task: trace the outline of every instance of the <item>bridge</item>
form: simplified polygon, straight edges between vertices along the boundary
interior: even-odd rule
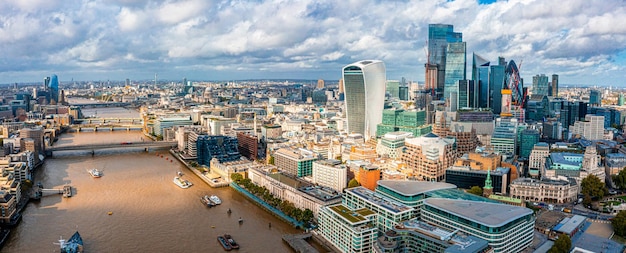
[[[77,124],[87,123],[88,124],[99,124],[114,123],[118,123],[143,124],[143,119],[141,118],[83,118],[79,119],[74,119],[74,123]]]
[[[106,123],[108,124],[81,124],[77,125],[75,124],[70,126],[72,131],[76,131],[80,132],[85,131],[90,131],[94,132],[103,131],[143,131],[143,125],[135,124],[112,124]]]
[[[91,151],[103,149],[110,149],[114,148],[117,149],[121,148],[125,149],[130,148],[145,148],[146,150],[150,148],[170,148],[176,146],[178,142],[172,141],[152,141],[150,142],[123,142],[119,143],[97,144],[74,145],[60,146],[54,146],[46,148],[46,155],[51,156],[53,152],[58,151]]]
[[[125,107],[130,105],[130,103],[124,102],[95,102],[93,103],[84,103],[74,104],[70,104],[71,106],[75,106],[81,108],[93,108],[112,107]]]

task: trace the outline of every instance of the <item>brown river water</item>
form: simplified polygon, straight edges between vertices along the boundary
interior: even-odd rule
[[[239,252],[293,252],[281,238],[283,234],[303,233],[253,203],[241,194],[228,187],[215,189],[208,186],[177,161],[167,151],[141,152],[128,152],[117,150],[94,155],[82,155],[77,152],[61,153],[47,160],[35,173],[35,183],[41,182],[46,189],[58,189],[69,183],[74,189],[74,195],[69,199],[55,193],[44,193],[44,197],[39,201],[29,203],[24,211],[21,223],[13,230],[2,252],[59,252],[58,246],[53,244],[62,236],[66,239],[78,230],[84,241],[85,252],[224,252],[215,237],[229,232],[240,245]],[[63,133],[55,145],[73,145],[91,143],[110,143],[147,140],[139,131]],[[223,204],[209,209],[199,201],[205,194],[220,196]],[[178,171],[185,172],[184,178],[195,184],[187,189],[181,189],[172,182]],[[102,117],[125,116],[137,117],[139,113],[121,108],[109,109],[113,114]],[[103,169],[104,175],[100,178],[92,178],[86,170],[93,168]],[[98,109],[98,116],[105,114],[102,109]],[[237,223],[240,217],[245,221],[241,224]],[[230,207],[232,214],[226,213]]]

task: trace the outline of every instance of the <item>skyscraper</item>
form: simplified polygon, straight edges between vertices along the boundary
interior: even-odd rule
[[[458,81],[466,79],[466,42],[456,42],[454,43],[449,43],[447,47],[446,54],[446,64],[444,84],[444,98],[452,100],[457,99],[449,94],[456,92],[458,95]]]
[[[550,96],[549,92],[548,77],[544,74],[539,75],[533,76],[533,87],[532,94],[535,95],[539,95]]]
[[[377,60],[364,60],[345,66],[342,71],[342,75],[344,82],[345,102],[347,121],[347,133],[360,133],[367,139],[376,134],[376,125],[382,122],[382,113],[384,106],[384,100],[386,76],[386,72],[384,62]]]
[[[557,74],[553,74],[552,76],[551,89],[551,96],[558,97],[558,76]]]
[[[50,79],[49,85],[50,99],[49,103],[52,103],[54,101],[53,103],[56,103],[59,101],[59,84],[57,75],[53,74]]]
[[[429,24],[428,37],[428,61],[425,67],[425,74],[426,78],[425,89],[430,90],[436,90],[437,98],[441,98],[443,95],[446,65],[446,52],[448,47],[448,43],[462,42],[462,33],[453,32],[453,26],[446,24]]]
[[[323,79],[319,79],[317,82],[317,84],[316,88],[319,89],[323,89],[325,85],[325,83]]]
[[[396,80],[388,80],[386,83],[386,93],[388,93],[390,94],[390,98],[399,98],[399,96],[400,82]]]
[[[478,94],[478,103],[477,107],[484,108],[490,107],[489,100],[489,80],[490,62],[480,56],[476,54],[473,54],[472,75],[472,79],[474,82],[476,91]]]
[[[598,90],[591,90],[590,93],[589,99],[589,103],[590,105],[601,106],[602,102],[602,95],[600,91]]]
[[[478,108],[478,93],[476,89],[476,84],[474,80],[458,80],[458,109],[463,108]]]
[[[501,114],[502,97],[502,93],[501,92],[504,87],[505,75],[505,65],[491,65],[489,75],[489,105],[492,110],[494,114]]]

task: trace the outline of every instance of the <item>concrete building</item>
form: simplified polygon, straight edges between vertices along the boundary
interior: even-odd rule
[[[316,231],[324,238],[343,253],[369,253],[373,251],[373,247],[377,237],[378,229],[374,226],[377,215],[367,208],[353,209],[341,204],[322,207],[320,213],[319,218],[320,228]]]
[[[413,171],[411,177],[424,181],[441,181],[445,180],[445,170],[453,164],[457,156],[457,154],[454,148],[455,141],[454,139],[442,138],[432,133],[430,133],[423,136],[412,138],[407,138],[405,141],[406,149],[401,158],[402,161],[407,164],[407,168]]]
[[[573,138],[574,137],[579,136],[580,138],[584,138],[588,140],[602,140],[604,136],[604,116],[600,116],[589,114],[585,115],[585,121],[577,121],[569,127],[569,131]]]
[[[511,197],[521,199],[525,201],[556,203],[569,203],[577,200],[579,189],[578,185],[573,178],[569,178],[562,176],[550,178],[544,177],[543,179],[519,178],[513,181],[510,186],[510,193]]]
[[[604,184],[606,176],[604,167],[600,167],[601,156],[597,153],[595,145],[591,145],[585,148],[585,152],[583,156],[582,167],[581,166],[580,176],[581,180],[585,178],[589,175],[594,175],[600,179]]]
[[[381,138],[380,138],[376,147],[376,151],[379,156],[384,157],[388,157],[394,159],[400,158],[405,145],[405,139],[413,137],[412,133],[406,132],[391,132],[386,134]]]
[[[313,183],[331,188],[341,193],[345,187],[347,187],[348,180],[347,179],[347,166],[342,164],[339,160],[330,159],[328,160],[319,160],[313,162],[313,169],[312,173]]]
[[[546,160],[550,153],[550,149],[547,143],[543,142],[538,142],[540,143],[535,144],[529,156],[529,166],[528,164],[529,171],[529,175],[534,178],[539,177],[539,174],[545,174],[545,170]]]
[[[176,126],[184,126],[193,125],[193,123],[190,114],[165,114],[163,115],[159,115],[154,121],[154,130],[153,134],[157,136],[164,136],[164,129],[169,128]]]
[[[41,160],[39,155],[44,155],[45,150],[44,139],[44,131],[43,127],[39,126],[38,127],[28,128],[23,128],[19,130],[19,135],[21,139],[20,144],[20,151],[24,151],[28,150],[34,153],[35,157],[35,162],[37,163]],[[30,139],[32,140],[32,145],[29,141],[29,144],[21,145],[24,141]]]
[[[282,171],[286,174],[296,177],[303,177],[312,175],[313,161],[318,160],[318,156],[312,151],[300,148],[301,149],[281,148],[274,153],[274,164]]]
[[[376,135],[376,126],[382,122],[382,113],[384,106],[384,99],[386,79],[386,72],[384,62],[376,60],[366,60],[350,64],[344,67],[342,71],[342,75],[344,82],[346,115],[347,119],[347,133],[362,133],[366,140]]]

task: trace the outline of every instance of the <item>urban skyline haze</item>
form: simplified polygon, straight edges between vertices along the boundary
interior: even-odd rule
[[[473,0],[439,1],[225,1],[218,2],[199,0],[178,1],[106,0],[99,1],[21,0],[0,2],[0,83],[40,82],[44,77],[57,74],[60,80],[151,80],[157,72],[159,79],[180,80],[184,77],[191,80],[290,79],[340,79],[342,66],[361,60],[381,60],[385,63],[388,79],[405,79],[423,82],[426,57],[428,24],[441,23],[454,25],[454,30],[463,33],[463,41],[467,42],[467,56],[474,52],[494,63],[499,55],[522,64],[520,73],[528,87],[536,74],[558,74],[562,84],[579,84],[609,86],[622,86],[626,60],[626,4],[620,0],[598,1],[569,0],[567,4],[543,0],[479,1]]]

